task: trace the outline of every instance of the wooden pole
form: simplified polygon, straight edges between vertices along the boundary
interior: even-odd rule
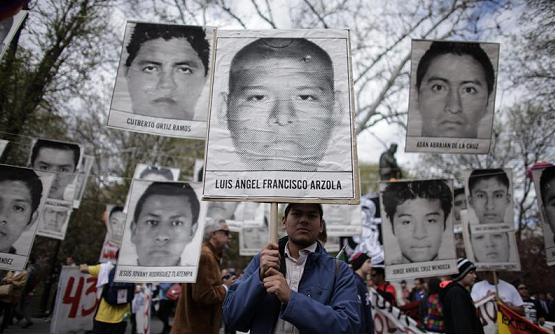
[[[277,243],[278,239],[278,207],[278,203],[274,203],[269,204],[271,205],[270,212],[269,233],[269,239],[268,239],[270,243]]]
[[[495,287],[495,292],[497,301],[499,299],[498,284],[498,280],[497,276],[496,271],[492,271],[493,279]]]

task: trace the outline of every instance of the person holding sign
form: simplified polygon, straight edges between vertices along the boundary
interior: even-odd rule
[[[416,85],[418,93],[418,108],[423,120],[421,137],[478,138],[478,131],[481,120],[490,110],[490,97],[494,90],[495,72],[491,60],[480,44],[442,41],[434,41],[420,60],[417,69]]]
[[[277,243],[269,243],[258,255],[253,258],[245,270],[244,275],[230,287],[223,306],[224,320],[227,329],[257,333],[353,333],[358,332],[361,320],[356,283],[353,273],[346,264],[331,257],[318,241],[318,237],[323,228],[323,212],[321,204],[288,204],[281,222],[288,234]]]
[[[136,23],[127,48],[128,56],[125,62],[128,87],[133,113],[147,116],[183,120],[194,120],[195,106],[204,86],[208,72],[209,52],[209,46],[203,27],[171,25]]]
[[[341,110],[335,100],[334,79],[334,71],[330,55],[320,47],[304,38],[260,38],[242,48],[234,57],[230,66],[229,93],[226,98],[227,115],[228,125],[236,151],[249,170],[270,170],[315,171],[327,150],[329,141]]]
[[[23,169],[10,166],[0,165],[0,253],[4,253],[17,254],[13,245],[26,230],[33,226],[39,216],[38,209],[41,199],[43,190],[43,186],[41,181],[36,173],[29,169]]]
[[[131,241],[135,246],[138,257],[137,262],[139,266],[179,266],[183,250],[192,239],[197,228],[200,208],[200,203],[194,191],[189,184],[177,183],[155,182],[150,184],[138,200],[131,225]]]

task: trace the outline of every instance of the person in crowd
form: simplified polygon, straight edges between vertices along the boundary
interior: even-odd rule
[[[270,170],[315,171],[325,155],[341,111],[335,97],[334,78],[334,69],[331,58],[326,51],[316,44],[304,38],[260,38],[240,49],[231,61],[229,79],[229,92],[221,94],[226,97],[228,127],[236,152],[248,170]]]
[[[473,210],[480,224],[489,224],[504,223],[507,209],[511,202],[511,196],[510,183],[507,173],[502,169],[477,169],[472,171],[468,179],[469,201],[470,208]]]
[[[15,311],[15,316],[18,320],[19,323],[22,319],[26,322],[22,326],[22,328],[27,328],[33,325],[31,317],[32,299],[34,295],[34,291],[37,286],[40,282],[42,278],[42,270],[40,264],[36,262],[34,256],[30,256],[26,270],[28,275],[27,280],[23,289],[21,293],[21,298],[17,307]]]
[[[175,302],[168,298],[167,294],[169,289],[172,287],[173,283],[160,283],[159,288],[159,308],[157,314],[158,318],[162,321],[163,325],[162,334],[167,334],[171,331],[170,321],[170,317],[174,308]]]
[[[0,236],[0,253],[5,253],[16,254],[17,252],[13,245],[26,230],[33,226],[39,216],[38,208],[41,201],[43,190],[43,185],[38,175],[31,169],[20,168],[4,165],[0,165],[0,205],[0,221],[2,228]]]
[[[490,98],[494,90],[495,76],[494,68],[490,59],[479,43],[469,43],[441,41],[434,41],[419,61],[417,68],[416,83],[418,97],[418,109],[422,119],[421,137],[478,138],[478,131],[482,120],[493,110]]]
[[[144,290],[142,286],[140,285],[136,285],[135,290],[134,298],[133,298],[131,306],[131,318],[130,316],[131,324],[131,333],[133,334],[137,334],[137,314],[142,312],[143,307],[145,302],[144,301]]]
[[[75,173],[80,160],[81,148],[76,143],[70,143],[54,141],[43,139],[37,139],[31,151],[30,163],[32,168],[38,171],[49,172],[57,174],[52,183],[48,197],[52,199],[65,200],[73,200],[73,194],[69,195],[65,195],[67,187],[75,180]]]
[[[227,279],[222,279],[220,264],[225,251],[228,247],[231,237],[231,233],[225,220],[214,221],[210,220],[205,227],[197,278],[197,282],[183,284],[180,296],[177,304],[176,313],[171,333],[218,333],[221,327],[222,311],[222,304],[229,288],[237,277],[232,276]]]
[[[142,266],[176,266],[180,265],[182,253],[186,246],[194,237],[198,224],[200,204],[196,194],[189,184],[165,182],[152,182],[138,200],[131,225],[131,241],[135,246],[138,256],[137,265]]]
[[[414,281],[414,286],[411,291],[410,293],[409,300],[412,301],[418,301],[420,302],[426,298],[427,292],[424,282],[422,278],[416,278]]]
[[[471,295],[474,301],[479,301],[488,295],[492,295],[496,294],[500,300],[504,303],[511,309],[521,315],[524,315],[524,311],[523,300],[515,287],[504,280],[498,279],[496,273],[492,271],[484,272],[486,279],[476,283],[472,288]]]
[[[421,313],[421,321],[426,331],[437,333],[444,333],[445,331],[443,311],[439,296],[440,290],[440,280],[437,278],[431,278],[428,282],[428,292],[426,297],[421,302],[420,309]]]
[[[65,260],[65,261],[64,265],[69,266],[77,266],[76,262],[73,256],[67,256]]]
[[[15,309],[20,302],[28,277],[28,272],[25,270],[21,271],[8,271],[4,278],[0,282],[0,287],[11,285],[11,289],[6,289],[0,296],[0,311],[3,315],[2,323],[0,325],[0,332],[4,332],[12,323]]]
[[[372,266],[371,260],[367,254],[359,252],[356,252],[350,259],[350,263],[356,279],[358,294],[360,301],[360,309],[361,321],[358,333],[370,334],[374,333],[374,322],[373,320],[369,297],[369,290],[366,281],[371,272]]]
[[[361,322],[355,277],[347,265],[327,254],[318,239],[319,234],[323,228],[323,212],[321,204],[300,204],[290,203],[286,207],[282,222],[287,234],[276,243],[269,243],[258,255],[254,256],[239,280],[230,287],[223,306],[224,320],[227,328],[239,331],[249,331],[253,333],[354,333],[358,331]]]
[[[402,256],[401,261],[392,263],[397,264],[432,261],[438,259],[438,254],[448,218],[452,208],[452,193],[448,185],[442,180],[422,180],[424,181],[398,182],[389,183],[384,190],[382,196],[384,210],[392,228],[392,232],[398,243]]]
[[[400,283],[401,293],[401,302],[400,306],[402,306],[410,302],[410,291],[408,287],[407,288],[407,284],[406,280],[402,280]]]
[[[385,272],[383,263],[377,265],[373,265],[371,272],[371,277],[374,287],[379,294],[387,301],[393,306],[397,306],[396,297],[396,290],[394,286],[389,282],[385,281]]]
[[[484,333],[482,323],[479,317],[469,290],[475,281],[476,277],[476,267],[472,262],[464,258],[458,258],[457,263],[458,274],[452,275],[452,281],[445,281],[440,284],[439,300],[442,308],[445,332],[450,334],[465,333],[481,334]]]
[[[129,42],[126,48],[128,56],[125,62],[125,74],[133,113],[153,117],[186,120],[193,120],[195,115],[195,108],[207,79],[210,47],[203,27],[158,24],[136,23]]]
[[[536,299],[534,299],[530,296],[528,288],[524,283],[518,283],[517,288],[519,294],[523,301],[523,307],[525,316],[529,321],[543,325],[546,319],[546,316],[540,302]]]

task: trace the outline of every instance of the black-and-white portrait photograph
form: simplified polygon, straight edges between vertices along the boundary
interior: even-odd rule
[[[268,220],[264,220],[262,221],[246,221],[241,225],[241,229],[239,235],[239,254],[242,256],[251,256],[255,255],[261,251],[268,242],[269,236]]]
[[[412,40],[410,91],[406,146],[406,152],[466,153],[473,154],[485,154],[489,152],[494,113],[499,52],[499,43],[448,41]]]
[[[0,157],[2,157],[3,153],[9,142],[10,141],[6,140],[0,139]]]
[[[555,252],[554,243],[555,239],[554,234],[555,212],[555,204],[554,200],[555,192],[555,180],[554,176],[555,170],[554,166],[550,166],[542,169],[536,169],[532,171],[538,207],[541,220],[543,223],[543,230],[546,256],[548,265],[554,265],[554,256]]]
[[[360,205],[346,205],[328,204],[323,206],[323,217],[326,218],[326,227],[328,237],[334,236],[336,237],[343,236],[349,236],[361,234],[362,213]]]
[[[463,209],[462,213],[463,231],[463,235],[466,257],[475,264],[478,270],[497,270],[520,271],[520,261],[514,231],[485,232],[473,232],[470,228],[470,223],[468,215],[471,211]]]
[[[13,38],[17,32],[21,24],[25,18],[28,14],[28,10],[20,10],[16,15],[5,18],[0,21],[0,60],[8,48]]]
[[[81,166],[79,169],[79,173],[76,175],[74,200],[73,204],[73,208],[77,209],[80,205],[82,199],[87,185],[87,181],[94,161],[94,156],[88,155],[83,155],[83,160],[82,158]]]
[[[471,231],[475,233],[484,232],[506,232],[514,230],[513,196],[512,172],[511,169],[476,169],[462,172],[465,182],[465,189],[468,205],[468,209],[467,213]]]
[[[29,166],[39,173],[56,173],[56,178],[52,184],[48,198],[48,204],[53,205],[64,205],[72,208],[76,187],[76,176],[79,165],[80,167],[83,150],[80,144],[47,139],[42,139],[38,138],[33,141],[29,158]]]
[[[214,77],[211,98],[208,138],[205,159],[204,198],[213,199],[279,199],[283,202],[317,197],[322,203],[335,199],[356,203],[359,191],[357,179],[356,148],[354,131],[349,41],[349,30],[321,30],[218,31]]]
[[[122,206],[112,204],[108,204],[105,211],[104,216],[104,220],[107,230],[107,237],[110,242],[115,245],[120,246],[123,238],[124,228],[125,230],[126,215]]]
[[[127,21],[124,39],[109,115],[108,126],[127,130],[181,138],[206,138],[206,123],[208,112],[208,93],[212,65],[211,50],[216,28],[209,27]]]
[[[201,205],[198,189],[200,185],[181,182],[155,182],[133,179],[130,190],[130,203],[121,247],[119,255],[116,281],[131,282],[195,282],[204,228],[206,211],[204,203]]]
[[[445,275],[457,272],[455,246],[453,227],[453,197],[451,180],[435,179],[431,180],[420,180],[389,182],[380,182],[380,191],[382,223],[382,231],[384,242],[384,248],[386,279],[391,280]]]
[[[57,206],[45,205],[40,219],[38,228],[37,235],[61,240],[64,240],[70,217],[72,210],[66,207],[62,206]]]
[[[33,243],[41,214],[44,210],[44,205],[50,188],[55,176],[51,173],[45,173],[39,176],[33,169],[4,165],[0,165],[0,217],[2,221],[0,227],[0,269],[7,270],[24,270]]]
[[[138,179],[150,181],[178,181],[180,173],[180,168],[166,167],[144,164],[141,163],[136,165],[133,177],[134,179]]]

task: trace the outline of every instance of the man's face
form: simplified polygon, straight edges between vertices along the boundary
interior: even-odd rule
[[[49,198],[64,200],[64,192],[68,185],[72,183],[75,177],[75,169],[74,152],[71,150],[67,150],[44,147],[39,150],[34,162],[32,162],[33,168],[40,171],[57,173],[49,192]]]
[[[61,232],[62,227],[66,220],[67,216],[67,212],[62,210],[58,210],[54,208],[50,207],[45,207],[44,213],[45,227],[46,229]]]
[[[437,257],[442,238],[446,218],[441,206],[439,199],[429,199],[417,198],[408,200],[397,206],[393,221],[394,233],[397,239],[403,256],[412,262],[418,262],[431,261]]]
[[[115,240],[121,240],[124,232],[126,216],[123,212],[124,211],[113,211],[109,218],[109,225],[111,229],[112,238]]]
[[[473,270],[469,272],[460,280],[461,285],[465,287],[471,287],[474,283],[476,279],[477,276],[475,271]]]
[[[32,211],[32,204],[31,193],[26,184],[20,181],[14,181],[9,180],[0,182],[0,252],[8,252],[12,245],[37,217],[37,213]]]
[[[204,66],[196,51],[192,48],[186,38],[173,38],[169,40],[159,38],[147,41],[142,44],[136,56],[127,70],[127,77],[129,93],[131,98],[133,113],[146,116],[186,120],[192,120],[195,112],[195,106],[206,81]]]
[[[486,79],[482,65],[469,55],[444,54],[433,59],[424,76],[418,94],[418,105],[423,120],[422,131],[422,136],[469,138],[476,138],[480,121],[486,113],[489,101],[489,97]]]
[[[231,233],[228,226],[225,223],[220,229],[215,232],[211,240],[213,245],[218,251],[222,251],[227,248],[229,243],[231,239]]]
[[[372,263],[371,259],[367,259],[362,265],[360,269],[362,273],[366,276],[371,274],[372,267]]]
[[[510,251],[509,238],[507,233],[485,233],[481,234],[471,234],[471,242],[474,254],[477,261],[483,263],[492,263],[509,262],[509,255]]]
[[[242,231],[244,240],[244,244],[246,248],[262,249],[266,241],[266,236],[269,230],[265,227],[249,227],[247,228],[243,228]]]
[[[325,154],[330,136],[334,126],[334,92],[332,87],[330,70],[317,56],[306,62],[301,59],[279,58],[254,59],[247,64],[241,64],[242,69],[234,77],[235,87],[228,97],[227,109],[229,126],[236,149],[244,160],[254,169],[275,170],[287,169],[299,170],[314,169]]]
[[[510,196],[508,192],[508,187],[495,178],[485,178],[476,183],[470,191],[470,204],[474,211],[479,221],[479,223],[484,224],[503,223],[507,206],[510,202]]]
[[[184,196],[157,195],[155,194],[148,197],[144,203],[139,215],[138,220],[132,227],[132,232],[131,241],[135,244],[138,256],[138,264],[142,266],[173,266],[177,264],[185,247],[192,239],[196,225],[194,226],[192,210],[189,200]]]
[[[551,229],[552,233],[554,233],[555,218],[555,189],[554,191],[555,183],[555,179],[550,179],[549,186],[543,198],[543,203],[548,222]]]
[[[291,206],[291,208],[287,216],[282,219],[282,221],[290,241],[302,248],[307,247],[317,241],[319,233],[322,232],[323,226],[319,211],[317,206],[309,204],[296,204]]]
[[[461,223],[461,215],[460,211],[467,208],[465,193],[461,193],[454,197],[454,212],[455,220],[458,224]]]

